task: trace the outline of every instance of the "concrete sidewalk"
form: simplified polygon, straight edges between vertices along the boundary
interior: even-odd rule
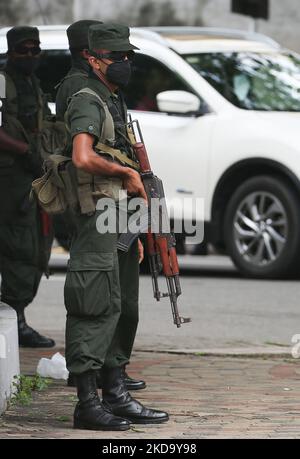
[[[142,402],[154,408],[160,408],[169,412],[170,420],[167,424],[147,426],[135,425],[127,432],[118,433],[72,430],[72,416],[76,401],[75,389],[66,387],[65,381],[54,381],[45,391],[34,394],[33,402],[28,406],[11,406],[4,416],[0,418],[0,438],[53,438],[160,439],[241,438],[300,438],[300,371],[298,361],[277,356],[247,358],[243,357],[223,356],[180,355],[155,352],[137,352],[133,355],[129,373],[134,377],[142,377],[147,381],[148,389],[133,394]],[[21,349],[20,359],[23,374],[34,374],[40,357],[50,357],[57,351],[64,352],[63,347],[50,350],[31,350]]]

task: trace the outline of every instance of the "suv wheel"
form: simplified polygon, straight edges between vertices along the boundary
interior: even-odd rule
[[[259,278],[273,278],[284,277],[294,272],[299,265],[300,241],[300,201],[290,186],[278,177],[260,176],[249,179],[236,190],[230,200],[225,214],[225,240],[229,254],[237,267],[244,275]]]

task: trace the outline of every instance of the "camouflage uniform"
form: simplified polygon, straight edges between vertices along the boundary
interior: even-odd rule
[[[51,247],[45,247],[42,232],[41,216],[36,203],[30,202],[29,197],[32,181],[40,175],[42,162],[37,145],[40,120],[45,118],[50,112],[38,81],[34,74],[26,75],[16,68],[14,61],[9,58],[4,73],[6,84],[6,95],[3,108],[3,130],[13,138],[29,144],[29,151],[23,155],[4,150],[0,151],[0,193],[3,198],[0,201],[0,252],[2,281],[1,286],[1,300],[11,306],[17,311],[19,322],[19,339],[21,345],[50,347],[54,345],[54,341],[45,339],[31,329],[25,323],[24,310],[33,300],[37,292],[41,277],[47,265]],[[8,32],[7,36],[10,51],[16,45],[27,40],[33,40],[39,44],[38,29],[30,27],[15,27]]]
[[[74,411],[74,428],[104,430],[125,430],[129,428],[128,421],[143,424],[164,422],[168,420],[168,413],[148,408],[132,398],[126,387],[123,366],[127,362],[127,358],[123,353],[124,341],[131,353],[133,340],[131,324],[131,319],[120,324],[122,310],[117,243],[118,235],[116,231],[99,234],[96,228],[96,222],[102,211],[97,210],[89,215],[77,215],[76,227],[70,253],[70,261],[65,286],[65,304],[67,311],[66,340],[66,357],[68,369],[77,375],[76,382],[79,401]],[[115,147],[128,157],[133,153],[128,142],[124,142],[127,133],[124,125],[126,121],[126,110],[118,94],[110,92],[107,86],[93,73],[89,77],[86,89],[94,92],[97,96],[83,91],[73,96],[67,111],[67,120],[72,139],[83,133],[93,135],[95,146],[98,140],[104,141],[102,128],[106,118],[104,106],[97,97],[103,100],[112,117],[115,134]],[[129,30],[126,26],[110,24],[90,26],[89,33],[90,52],[103,49],[114,51],[128,51],[135,48],[129,41]],[[96,373],[102,368],[102,389],[103,399],[109,411],[102,405],[97,394]],[[132,273],[128,272],[125,292],[133,287],[135,297],[133,303],[137,303],[137,285],[131,286]],[[108,185],[111,181],[111,187],[103,188],[103,195],[107,189],[112,189],[117,177],[104,177]],[[135,251],[134,268],[138,273],[138,255]],[[91,183],[96,184],[98,175],[93,175]],[[124,65],[128,70],[126,53],[123,59]],[[110,212],[116,212],[113,205]],[[80,168],[77,172],[79,177],[81,173]],[[137,275],[133,273],[134,280]]]
[[[138,294],[139,280],[138,247],[136,240],[128,253],[118,252],[119,278],[121,293],[121,315],[118,321],[118,331],[106,359],[106,365],[129,363],[138,323]],[[72,53],[72,66],[69,72],[59,85],[56,100],[56,112],[58,119],[64,119],[70,97],[83,88],[89,87],[97,92],[105,100],[109,101],[112,115],[118,126],[122,126],[126,123],[127,109],[121,95],[117,96],[109,92],[106,87],[95,78],[90,71],[91,69],[87,61],[77,53]],[[98,106],[95,110],[93,105],[94,101],[91,96],[81,95],[73,101],[67,118],[79,120],[76,124],[75,130],[71,135],[89,130],[91,123],[98,124],[97,129],[101,127],[103,120],[103,110]],[[71,25],[67,30],[70,49],[88,48],[88,29],[91,25],[100,24],[100,21],[82,20]],[[128,377],[127,383],[131,390],[145,388],[145,383],[141,381],[135,381]],[[91,99],[91,103],[85,104],[87,99]],[[84,109],[80,106],[84,103]],[[67,224],[70,225],[70,217]]]

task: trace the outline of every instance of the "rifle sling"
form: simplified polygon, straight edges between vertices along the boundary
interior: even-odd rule
[[[135,161],[129,158],[119,150],[111,147],[107,145],[100,142],[98,142],[95,148],[101,153],[101,152],[109,154],[114,159],[116,159],[123,164],[124,164],[138,171],[140,170],[139,164]]]

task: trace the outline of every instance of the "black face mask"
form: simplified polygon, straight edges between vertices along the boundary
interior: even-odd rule
[[[115,62],[111,64],[107,67],[106,76],[107,80],[112,83],[121,88],[125,87],[128,85],[131,75],[131,66],[129,60],[124,60],[126,61],[119,62]]]
[[[19,57],[14,59],[12,63],[16,69],[27,76],[29,76],[35,72],[39,65],[39,59],[34,57]]]

